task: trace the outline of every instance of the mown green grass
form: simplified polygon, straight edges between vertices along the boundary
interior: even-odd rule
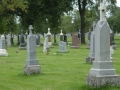
[[[8,57],[0,57],[0,90],[120,90],[120,88],[119,87],[107,86],[99,88],[95,88],[86,86],[86,74],[89,74],[90,69],[92,66],[91,64],[87,64],[86,61],[86,57],[88,56],[89,50],[90,49],[86,49],[87,45],[88,44],[85,44],[80,46],[80,49],[71,49],[70,46],[67,46],[67,50],[70,52],[64,53],[59,53],[57,52],[58,48],[58,46],[54,44],[54,48],[51,48],[48,56],[46,54],[42,52],[43,48],[42,46],[36,48],[37,55],[36,56],[39,61],[39,63],[41,66],[41,70],[42,70],[41,74],[37,74],[26,76],[28,75],[24,75],[23,71],[24,65],[25,67],[25,62],[27,59],[27,51],[25,50],[19,50],[18,54],[17,52],[16,54],[16,49],[18,49],[18,46],[14,45],[10,47],[7,48],[7,53],[8,51],[9,55]],[[115,68],[118,75],[120,75],[120,59],[119,61],[120,55],[119,57],[120,51],[120,41],[119,37],[115,37],[115,41],[117,45],[117,47],[113,56],[114,60],[114,68]],[[58,53],[55,56],[54,53]],[[71,40],[70,37],[69,40]]]

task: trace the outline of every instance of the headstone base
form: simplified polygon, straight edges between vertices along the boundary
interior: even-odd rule
[[[115,51],[116,48],[116,45],[112,45],[112,47]]]
[[[69,52],[66,50],[58,50],[58,52]]]
[[[94,58],[88,57],[86,59],[86,63],[92,63],[94,60]]]
[[[26,47],[19,47],[20,50],[26,50],[28,48]]]
[[[36,47],[40,47],[40,45],[36,45]]]
[[[90,45],[89,46],[88,44],[87,49],[90,49]]]
[[[27,65],[29,66],[25,66],[24,69],[24,74],[29,75],[33,74],[37,74],[41,73],[41,69],[40,65]]]
[[[86,77],[86,84],[93,87],[98,87],[107,85],[118,86],[120,85],[120,76],[116,75],[102,75],[98,76],[87,74]]]
[[[80,48],[80,46],[71,46],[71,48]]]
[[[7,49],[0,49],[0,56],[8,56],[8,54],[6,50]]]

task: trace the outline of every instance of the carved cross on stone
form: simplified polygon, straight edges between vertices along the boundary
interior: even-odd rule
[[[100,7],[98,8],[100,11],[100,19],[101,21],[105,21],[106,20],[105,15],[106,7],[104,3],[102,3],[104,2],[100,3]]]
[[[32,35],[32,29],[33,29],[32,25],[29,25],[29,35]]]

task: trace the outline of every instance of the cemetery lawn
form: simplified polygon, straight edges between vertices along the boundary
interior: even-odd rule
[[[64,53],[57,53],[58,47],[57,45],[54,45],[54,48],[51,48],[48,56],[46,54],[42,52],[43,48],[42,46],[36,48],[37,58],[39,61],[40,66],[41,64],[41,74],[25,75],[24,74],[23,69],[25,65],[25,61],[27,60],[27,51],[25,50],[19,50],[18,54],[17,52],[16,54],[16,49],[19,47],[15,45],[7,48],[7,51],[9,55],[8,57],[0,57],[0,90],[120,90],[120,87],[109,86],[105,86],[100,88],[95,88],[87,86],[86,85],[86,74],[89,74],[90,68],[93,66],[90,64],[86,63],[86,59],[88,55],[89,51],[89,49],[86,49],[87,45],[88,44],[82,44],[79,49],[71,49],[70,46],[67,46],[67,50],[70,52]],[[119,76],[120,74],[120,39],[119,37],[115,37],[115,41],[117,46],[116,50],[114,51],[113,60],[114,67],[116,70],[116,72]]]

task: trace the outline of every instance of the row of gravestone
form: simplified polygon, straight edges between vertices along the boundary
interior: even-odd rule
[[[104,3],[100,3],[100,19],[97,23],[95,27],[93,28],[94,34],[91,34],[94,36],[91,36],[91,41],[95,42],[93,47],[95,48],[94,51],[94,61],[92,63],[92,67],[89,74],[87,74],[86,79],[86,84],[90,86],[102,86],[107,84],[110,85],[119,86],[120,84],[120,76],[116,74],[116,70],[113,67],[113,63],[110,58],[110,28],[105,18],[105,8],[106,10]],[[31,24],[29,27],[30,32],[28,36],[27,37],[27,53],[28,53],[25,67],[24,68],[24,73],[28,75],[35,73],[41,73],[41,66],[39,64],[37,59],[36,58],[36,37],[32,34],[32,30],[33,28]],[[0,41],[1,42],[5,44],[5,40],[2,35]],[[46,36],[45,41],[44,43],[45,43],[50,40],[50,38],[48,41],[49,36]],[[0,47],[4,49],[5,48],[1,43]],[[63,43],[62,38],[62,33],[60,37],[62,43]],[[48,47],[49,48],[52,44],[50,43]],[[74,39],[76,36],[75,34],[75,36]],[[50,35],[49,33],[48,35]],[[46,46],[45,47],[46,49]]]

